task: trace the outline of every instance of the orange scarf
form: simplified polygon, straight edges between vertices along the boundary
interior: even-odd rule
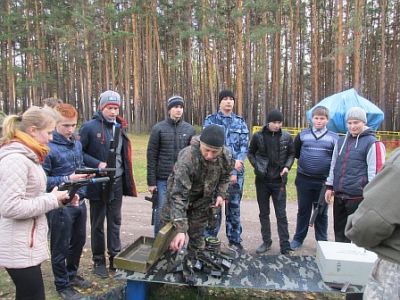
[[[38,157],[40,163],[44,163],[43,162],[49,151],[50,150],[47,145],[42,144],[37,141],[32,137],[30,135],[19,130],[16,130],[15,135],[15,139],[17,140],[32,150]]]

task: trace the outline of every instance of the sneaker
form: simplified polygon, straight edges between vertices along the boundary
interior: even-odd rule
[[[259,254],[261,254],[266,252],[271,249],[272,242],[271,242],[268,244],[264,242],[256,249],[256,253]]]
[[[74,278],[70,279],[70,282],[71,286],[76,287],[82,289],[86,289],[92,287],[92,283],[90,281],[86,280],[82,277],[78,275],[77,274]]]
[[[302,243],[298,241],[293,239],[290,243],[290,247],[292,250],[296,250],[300,248],[301,248],[302,244]]]
[[[93,268],[93,273],[98,276],[102,278],[108,278],[108,272],[106,268],[105,264],[95,264]]]
[[[82,299],[83,297],[83,295],[81,294],[73,288],[71,287],[69,287],[65,289],[58,292],[60,297],[63,299],[69,300],[73,300]]]
[[[281,254],[284,255],[289,256],[293,256],[294,252],[293,250],[289,248],[290,249],[287,249],[281,250]]]

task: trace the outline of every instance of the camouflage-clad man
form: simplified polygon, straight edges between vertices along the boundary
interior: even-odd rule
[[[241,244],[241,238],[242,228],[240,220],[240,204],[243,191],[244,177],[244,161],[248,153],[249,131],[246,123],[243,118],[233,113],[234,104],[235,98],[233,92],[229,90],[222,90],[219,94],[219,112],[208,116],[204,119],[203,129],[212,124],[217,124],[223,126],[225,130],[225,146],[229,148],[235,161],[235,165],[230,177],[229,196],[225,209],[226,215],[226,234],[229,241],[229,245],[233,250],[241,252],[243,248]],[[206,236],[217,236],[221,223],[221,215],[219,215],[217,229],[207,228],[206,232]]]
[[[188,255],[194,255],[196,251],[204,247],[204,230],[209,218],[209,210],[210,206],[220,207],[227,196],[227,191],[230,178],[230,174],[234,166],[234,162],[228,149],[224,147],[224,131],[222,127],[217,125],[213,125],[204,129],[200,137],[200,143],[189,146],[183,149],[180,153],[171,175],[169,176],[167,188],[167,202],[162,212],[162,219],[165,223],[171,221],[175,224],[176,235],[170,244],[171,251],[179,251],[184,245],[187,233],[189,237],[188,250]]]

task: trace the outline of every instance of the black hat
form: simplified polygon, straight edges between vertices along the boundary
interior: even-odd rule
[[[282,122],[283,120],[283,114],[277,109],[272,109],[267,115],[267,119],[266,117],[267,123],[271,122],[275,122],[277,121]]]
[[[177,106],[178,105],[182,105],[180,106],[184,107],[184,101],[182,97],[178,96],[171,96],[167,101],[167,110],[169,110],[173,107]]]
[[[222,148],[224,144],[225,135],[223,126],[213,124],[208,126],[202,131],[202,132],[200,136],[200,141],[208,146],[216,148]]]
[[[219,102],[220,102],[226,97],[231,97],[234,101],[235,99],[233,92],[230,90],[222,90],[221,92],[220,90],[219,97]]]

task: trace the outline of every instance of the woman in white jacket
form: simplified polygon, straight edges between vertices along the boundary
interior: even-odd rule
[[[47,109],[36,107],[31,107],[21,116],[13,115],[6,117],[3,123],[3,136],[0,140],[0,234],[1,238],[0,249],[0,265],[6,268],[16,287],[16,299],[45,299],[45,294],[40,264],[48,258],[46,212],[62,205],[68,201],[67,191],[58,191],[56,187],[51,193],[45,193],[46,187],[46,176],[41,165],[48,152],[47,144],[52,137],[52,132],[55,127],[55,113]]]

